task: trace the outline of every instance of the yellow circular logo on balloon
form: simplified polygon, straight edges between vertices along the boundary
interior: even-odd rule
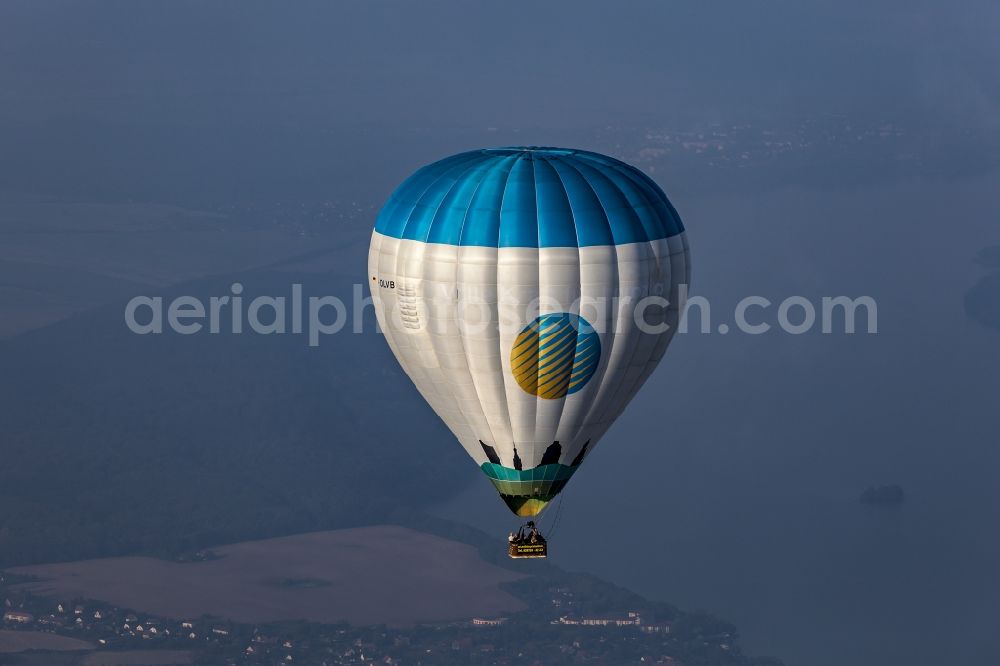
[[[526,392],[544,399],[558,399],[582,389],[595,373],[600,359],[601,347],[599,335],[586,320],[572,313],[553,313],[540,316],[520,332],[511,351],[511,370],[519,386]]]

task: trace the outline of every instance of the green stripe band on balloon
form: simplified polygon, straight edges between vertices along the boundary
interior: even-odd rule
[[[504,501],[513,512],[521,516],[535,516],[560,492],[575,472],[579,466],[569,466],[558,463],[543,465],[527,470],[518,470],[487,462],[481,465],[481,469],[490,479]]]

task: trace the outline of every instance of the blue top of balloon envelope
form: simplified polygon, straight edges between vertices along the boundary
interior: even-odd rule
[[[380,212],[374,229],[379,233],[396,238],[455,245],[494,247],[581,247],[651,241],[677,235],[684,231],[680,218],[661,189],[649,177],[630,165],[595,152],[545,147],[513,147],[467,151],[420,168],[397,188]]]

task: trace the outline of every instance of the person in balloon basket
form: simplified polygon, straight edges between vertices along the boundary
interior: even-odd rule
[[[533,521],[529,521],[526,525],[520,527],[517,534],[509,533],[508,539],[509,543],[518,545],[525,544],[544,544],[545,540]],[[528,527],[528,533],[525,532],[525,527]]]

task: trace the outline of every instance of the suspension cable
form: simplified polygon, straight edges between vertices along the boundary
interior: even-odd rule
[[[551,525],[548,529],[548,536],[545,538],[551,538],[555,534],[560,522],[565,494],[560,494],[559,501],[553,521]]]

